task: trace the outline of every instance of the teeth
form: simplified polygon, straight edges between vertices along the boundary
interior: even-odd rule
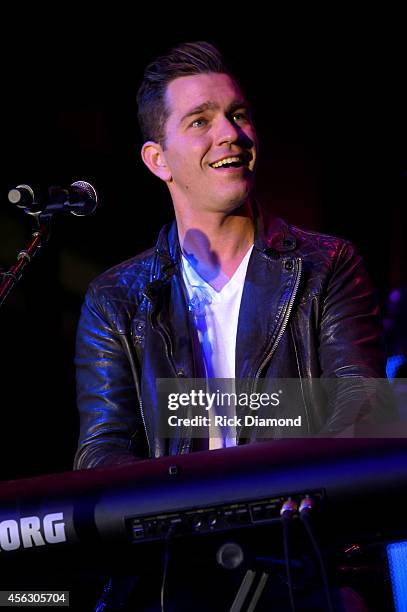
[[[225,164],[237,163],[241,163],[242,161],[240,157],[229,157],[212,164],[210,165],[214,168],[217,168],[222,166]]]

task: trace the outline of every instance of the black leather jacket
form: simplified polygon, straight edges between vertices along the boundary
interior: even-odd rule
[[[236,378],[255,380],[262,378],[299,378],[307,383],[302,390],[303,431],[332,434],[343,430],[360,417],[360,379],[385,378],[382,335],[376,296],[359,255],[349,242],[290,226],[271,215],[267,220],[257,218],[255,243],[248,266],[239,315],[236,349]],[[192,440],[180,436],[170,441],[157,436],[157,411],[156,378],[191,377],[198,375],[193,339],[194,329],[188,314],[180,264],[180,250],[175,222],[162,229],[156,247],[107,271],[91,283],[83,307],[77,335],[77,368],[78,400],[81,422],[80,441],[75,460],[75,468],[88,468],[142,458],[189,452]],[[332,402],[320,402],[314,379],[346,377],[353,383]],[[250,441],[255,441],[256,432],[253,428]],[[238,443],[249,441],[242,437]]]

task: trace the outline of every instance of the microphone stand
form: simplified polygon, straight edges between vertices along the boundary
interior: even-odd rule
[[[1,279],[0,286],[0,307],[2,306],[10,292],[22,277],[24,272],[34,258],[39,252],[43,245],[45,245],[50,235],[50,217],[45,219],[45,222],[40,222],[39,217],[35,214],[38,227],[32,233],[31,238],[25,249],[21,250],[18,254],[16,263],[6,272],[0,272]]]
[[[26,248],[18,253],[16,263],[6,272],[0,272],[0,307],[2,306],[12,289],[21,279],[25,270],[48,240],[50,235],[50,227],[53,216],[59,213],[68,213],[78,216],[85,216],[94,212],[98,204],[98,195],[94,187],[86,181],[76,181],[67,189],[56,187],[50,187],[48,191],[50,198],[47,204],[41,207],[34,199],[34,194],[30,186],[20,185],[9,192],[9,200],[24,209],[25,213],[34,217],[37,227],[32,233],[31,239]]]

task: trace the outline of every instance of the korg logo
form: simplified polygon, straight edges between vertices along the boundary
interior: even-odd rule
[[[66,541],[65,524],[63,521],[63,512],[44,515],[42,520],[36,516],[24,517],[19,520],[15,520],[11,519],[0,522],[0,550],[5,551],[11,551],[21,548],[30,548],[34,546],[43,546],[47,544],[54,544]]]

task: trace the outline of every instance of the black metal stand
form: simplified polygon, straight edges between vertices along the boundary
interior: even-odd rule
[[[41,248],[48,240],[50,233],[50,220],[45,223],[41,224],[38,221],[38,228],[33,231],[31,239],[26,248],[22,250],[18,253],[16,263],[6,272],[1,272],[0,293],[0,307],[2,306],[10,292],[22,277],[25,270],[32,260],[39,252]]]

